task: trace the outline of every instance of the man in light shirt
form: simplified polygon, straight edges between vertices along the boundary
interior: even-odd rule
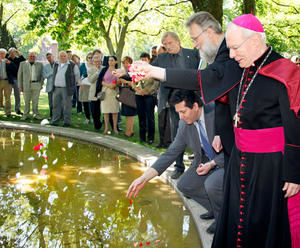
[[[63,117],[64,121],[63,126],[65,127],[69,127],[71,122],[72,108],[72,97],[76,89],[76,84],[80,78],[80,74],[78,66],[75,66],[75,63],[69,60],[66,52],[62,50],[59,54],[59,62],[54,63],[53,76],[53,113],[52,120],[51,124],[58,127],[61,116],[62,109],[63,111]]]
[[[18,72],[18,83],[20,92],[23,92],[24,108],[24,114],[21,120],[25,120],[29,118],[30,108],[30,104],[32,101],[32,106],[33,118],[39,120],[41,119],[38,109],[38,104],[41,88],[42,90],[43,78],[43,64],[36,61],[36,55],[34,52],[30,52],[28,56],[28,60],[21,62]]]

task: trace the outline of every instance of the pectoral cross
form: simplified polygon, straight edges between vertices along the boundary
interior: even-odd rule
[[[239,118],[238,113],[236,113],[233,118],[234,122],[234,125],[236,128],[240,119],[240,116]]]

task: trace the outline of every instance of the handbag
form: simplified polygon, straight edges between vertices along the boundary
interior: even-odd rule
[[[103,101],[105,99],[106,91],[105,93],[106,89],[107,88],[103,89],[103,91],[98,92],[96,98],[101,101]]]
[[[135,92],[133,91],[128,87],[121,87],[119,93],[116,97],[117,100],[126,105],[133,108],[137,108],[135,96]]]

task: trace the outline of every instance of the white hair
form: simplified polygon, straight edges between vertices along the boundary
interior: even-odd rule
[[[231,22],[227,25],[227,33],[230,28],[235,27],[240,30],[242,31],[242,35],[246,38],[248,38],[255,34],[259,34],[261,38],[261,40],[265,45],[266,43],[266,36],[264,32],[258,32],[244,28],[237,25]]]
[[[0,52],[4,53],[3,52],[6,54],[7,54],[7,50],[3,48],[0,48]]]

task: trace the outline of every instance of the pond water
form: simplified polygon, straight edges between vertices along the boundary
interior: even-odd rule
[[[200,247],[200,241],[191,216],[176,193],[172,188],[156,179],[148,183],[133,202],[125,197],[129,184],[142,173],[145,167],[132,159],[124,155],[103,147],[46,134],[34,134],[27,132],[6,130],[0,129],[0,200],[1,204],[0,219],[0,247],[111,247],[115,248],[142,247],[150,247],[193,248]]]

